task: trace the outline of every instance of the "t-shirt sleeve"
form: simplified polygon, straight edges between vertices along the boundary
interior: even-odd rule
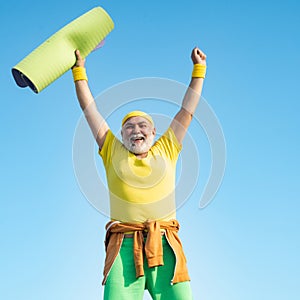
[[[164,152],[170,159],[176,161],[180,152],[182,148],[182,146],[179,142],[172,128],[170,126],[163,135],[157,140],[156,145],[159,149],[159,150]]]
[[[114,144],[117,140],[117,139],[110,129],[109,129],[105,138],[105,140],[102,147],[98,152],[99,154],[102,158],[104,165],[107,166],[111,160],[112,150]]]

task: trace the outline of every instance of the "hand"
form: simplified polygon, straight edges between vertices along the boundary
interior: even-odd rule
[[[76,62],[74,66],[72,67],[85,67],[85,59],[83,58],[82,57],[79,50],[77,48],[76,52],[75,50]]]
[[[193,62],[193,64],[197,64],[206,65],[206,55],[197,47],[195,47],[192,51],[191,58]]]

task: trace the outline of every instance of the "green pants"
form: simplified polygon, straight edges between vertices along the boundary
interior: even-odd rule
[[[133,252],[133,238],[124,238],[120,251],[109,273],[104,290],[104,300],[143,300],[144,290],[147,289],[154,300],[192,300],[192,295],[189,281],[177,283],[173,285],[171,285],[175,264],[175,256],[165,237],[162,237],[163,247],[164,266],[149,268],[145,258],[144,266],[145,276],[137,278],[136,277]]]

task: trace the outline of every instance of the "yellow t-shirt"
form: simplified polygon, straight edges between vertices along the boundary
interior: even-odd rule
[[[124,146],[114,135],[109,129],[103,146],[99,153],[102,157],[106,173],[110,198],[110,213],[112,219],[124,222],[143,222],[148,219],[153,220],[168,220],[176,218],[175,188],[176,170],[176,164],[181,147],[172,129],[170,127],[154,144],[149,151],[147,157],[143,159],[138,159],[134,154],[127,150]]]

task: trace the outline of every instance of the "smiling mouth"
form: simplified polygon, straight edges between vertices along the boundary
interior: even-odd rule
[[[137,137],[129,139],[132,140],[130,141],[134,143],[135,142],[143,141],[146,139],[143,137]]]

